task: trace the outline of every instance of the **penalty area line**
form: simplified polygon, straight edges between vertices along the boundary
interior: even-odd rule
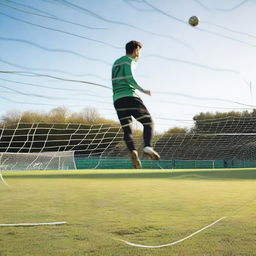
[[[68,223],[65,221],[61,221],[63,222],[54,222],[38,223],[22,223],[6,224],[0,224],[0,227],[10,227],[25,226],[36,226],[51,225],[60,225]]]
[[[211,227],[222,220],[226,218],[227,217],[223,217],[206,226],[185,237],[181,239],[170,243],[159,245],[145,245],[133,243],[120,239],[116,238],[112,238],[115,240],[120,241],[128,245],[136,247],[147,248],[160,248],[174,245],[184,241],[201,232],[206,229]]]

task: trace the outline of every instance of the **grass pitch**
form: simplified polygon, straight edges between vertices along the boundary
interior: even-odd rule
[[[238,169],[230,170],[217,170],[99,170],[24,172],[3,172],[3,176],[10,186],[9,188],[0,183],[0,223],[21,223],[67,221],[66,225],[56,226],[14,227],[0,227],[0,256],[52,256],[78,256],[82,255],[121,256],[171,255],[176,256],[249,256],[256,255],[256,170],[250,169]],[[138,244],[151,245],[158,245],[170,243],[179,240],[208,225],[223,216],[227,217],[215,225],[176,245],[157,249],[138,248],[127,245],[112,238],[121,239]]]

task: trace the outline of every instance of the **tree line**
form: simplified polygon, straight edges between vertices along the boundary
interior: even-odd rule
[[[42,123],[55,124],[60,123],[82,124],[89,125],[102,124],[106,124],[112,126],[118,126],[119,122],[114,121],[101,116],[99,112],[94,108],[84,108],[80,113],[71,112],[65,107],[58,107],[53,109],[48,112],[30,111],[18,112],[20,111],[10,111],[3,115],[0,119],[0,127],[14,125],[18,123]],[[170,128],[161,135],[179,134],[183,135],[185,134],[194,133],[203,129],[207,129],[207,124],[212,124],[214,120],[222,121],[231,122],[235,120],[243,120],[243,122],[250,122],[256,118],[256,109],[253,109],[251,112],[247,110],[240,112],[236,111],[222,112],[202,112],[198,114],[193,117],[194,124],[191,128],[175,127]]]
[[[90,108],[85,109],[79,113],[70,113],[65,107],[59,107],[43,113],[33,111],[17,112],[10,112],[2,116],[0,123],[0,152],[35,152],[48,151],[62,151],[73,150],[80,154],[94,156],[113,151],[114,155],[122,151],[126,155],[126,148],[122,140],[123,135],[118,122],[102,117],[95,108]],[[253,137],[243,136],[240,135],[239,140],[235,133],[239,133],[243,134],[256,132],[256,110],[239,112],[203,112],[193,117],[194,125],[190,128],[176,127],[172,127],[161,134],[156,134],[153,142],[157,149],[162,150],[164,145],[166,155],[166,159],[170,158],[175,159],[203,159],[207,154],[207,159],[218,159],[227,153],[227,158],[240,156],[242,151],[246,148],[245,157],[254,147]],[[141,137],[142,130],[135,130],[133,135]],[[208,136],[210,134],[217,134],[220,133],[218,137]]]

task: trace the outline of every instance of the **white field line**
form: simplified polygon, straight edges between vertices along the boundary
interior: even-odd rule
[[[64,221],[62,222],[56,222],[40,223],[22,223],[6,224],[0,224],[0,227],[10,227],[15,226],[13,227],[20,226],[35,226],[50,225],[59,225],[66,224],[66,222]]]
[[[121,241],[127,244],[128,245],[136,247],[149,248],[158,248],[170,246],[177,244],[184,241],[184,240],[188,239],[204,230],[210,227],[211,227],[225,218],[227,217],[223,217],[210,224],[193,233],[186,237],[171,243],[159,245],[154,246],[152,245],[145,245],[133,243],[120,239],[114,238],[112,239],[116,240]]]
[[[8,186],[10,185],[4,180],[1,169],[0,172],[0,178],[5,185]]]

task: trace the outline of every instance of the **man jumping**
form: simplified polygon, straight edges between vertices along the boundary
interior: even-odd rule
[[[159,160],[160,158],[159,154],[152,148],[151,144],[153,133],[153,122],[151,116],[140,97],[136,93],[136,89],[150,96],[151,96],[151,90],[146,90],[139,86],[133,76],[133,67],[134,61],[137,61],[140,56],[142,45],[140,42],[132,40],[126,44],[126,55],[116,60],[113,65],[112,70],[112,80],[113,96],[114,106],[123,129],[124,133],[124,140],[128,148],[131,153],[131,157],[133,164],[134,168],[141,168],[141,163],[136,149],[134,144],[131,126],[132,120],[132,116],[144,126],[143,134],[144,144],[143,153],[147,155],[154,160]]]

